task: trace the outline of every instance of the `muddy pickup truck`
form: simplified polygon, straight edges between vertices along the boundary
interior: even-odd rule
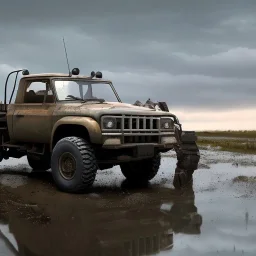
[[[70,74],[51,73],[47,74],[29,74],[29,70],[17,70],[10,73],[7,77],[5,85],[5,96],[4,103],[0,105],[0,163],[3,159],[27,157],[28,162],[34,172],[51,170],[55,184],[62,191],[73,193],[84,191],[93,185],[98,170],[109,169],[118,164],[125,178],[132,182],[146,182],[154,178],[159,169],[161,160],[161,153],[171,150],[176,150],[178,160],[174,178],[174,186],[179,188],[192,178],[193,171],[197,169],[200,156],[196,141],[195,132],[183,132],[178,119],[174,114],[170,113],[165,102],[154,103],[149,100],[144,104],[138,101],[133,104],[122,103],[111,81],[104,80],[101,73],[92,71],[90,76],[81,76],[78,68],[74,68]],[[7,90],[9,78],[12,74],[16,74],[14,85],[7,104]],[[18,76],[21,71],[23,76],[20,80],[16,95],[16,99],[12,102]]]

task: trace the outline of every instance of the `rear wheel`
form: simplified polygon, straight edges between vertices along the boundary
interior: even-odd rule
[[[57,142],[57,143],[53,150],[51,163],[52,171],[52,175],[55,182],[58,188],[63,191],[72,193],[81,192],[92,186],[95,179],[98,168],[97,161],[93,149],[89,143],[83,139],[78,137],[66,137]]]
[[[29,154],[28,153],[27,158],[28,162],[30,166],[33,170],[33,172],[43,172],[51,168],[50,163],[51,159],[50,154],[41,155]]]
[[[134,182],[146,182],[154,178],[156,175],[160,167],[161,161],[161,157],[160,153],[158,153],[152,158],[138,161],[134,162],[124,163],[120,165],[121,170],[123,174],[127,179],[128,180]]]

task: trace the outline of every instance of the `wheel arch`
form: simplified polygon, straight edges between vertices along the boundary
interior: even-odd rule
[[[86,139],[90,142],[94,144],[101,144],[102,142],[102,135],[100,127],[98,123],[93,119],[89,117],[70,116],[68,117],[64,117],[57,121],[54,126],[52,131],[51,138],[50,148],[51,152],[57,142],[58,141],[63,138],[69,136],[79,136]]]

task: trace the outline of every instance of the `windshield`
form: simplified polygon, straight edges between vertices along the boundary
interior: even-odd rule
[[[55,86],[58,98],[61,101],[78,101],[76,100],[85,101],[96,101],[105,102],[103,101],[112,102],[118,102],[118,100],[111,87],[109,83],[102,83],[90,81],[82,80],[55,80]]]

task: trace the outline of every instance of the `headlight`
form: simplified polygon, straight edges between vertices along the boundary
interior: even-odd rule
[[[162,118],[160,123],[161,125],[161,129],[173,129],[174,127],[174,123],[172,119]]]
[[[113,118],[104,118],[103,123],[103,128],[106,129],[115,129],[116,125],[116,120]]]

